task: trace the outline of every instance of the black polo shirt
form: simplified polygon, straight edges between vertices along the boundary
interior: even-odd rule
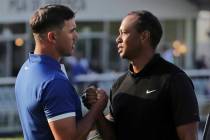
[[[118,140],[131,140],[135,139],[144,140],[179,140],[176,131],[176,127],[182,125],[193,122],[199,121],[199,116],[198,105],[196,97],[194,92],[194,88],[192,82],[188,76],[180,69],[176,66],[166,61],[160,57],[160,55],[156,54],[149,63],[145,66],[141,72],[136,74],[132,73],[131,66],[129,71],[118,79],[112,88],[110,96],[111,100],[111,113],[114,119],[115,129]]]

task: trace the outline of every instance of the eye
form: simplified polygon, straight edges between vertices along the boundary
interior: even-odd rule
[[[122,32],[121,30],[121,34],[127,34],[128,32],[123,30]]]
[[[70,33],[76,32],[76,28],[74,28],[70,30],[69,29]]]

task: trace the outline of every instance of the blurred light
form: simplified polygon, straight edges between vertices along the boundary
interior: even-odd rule
[[[185,44],[181,44],[183,45],[180,45],[179,50],[181,54],[183,54],[187,53],[187,48]]]
[[[179,40],[175,40],[172,44],[173,49],[174,47],[173,54],[175,57],[178,57],[187,53],[188,50],[186,45],[180,41]]]
[[[173,51],[173,55],[176,57],[179,57],[181,55],[175,48]]]
[[[15,45],[18,47],[20,47],[24,45],[24,40],[22,38],[19,38],[15,39]]]
[[[173,48],[175,48],[175,49],[179,47],[181,44],[182,43],[178,40],[175,40],[172,44]]]

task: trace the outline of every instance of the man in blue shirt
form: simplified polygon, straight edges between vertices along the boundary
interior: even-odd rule
[[[76,30],[76,25],[74,17],[74,12],[68,7],[60,5],[46,5],[46,6],[39,8],[33,15],[30,20],[30,24],[36,44],[34,52],[29,54],[29,59],[23,64],[17,77],[15,88],[16,100],[24,136],[24,140],[85,140],[100,112],[104,109],[107,102],[107,95],[98,93],[98,100],[94,106],[92,106],[90,111],[82,119],[81,104],[78,96],[72,85],[62,71],[58,60],[63,56],[67,56],[71,55],[78,37]]]

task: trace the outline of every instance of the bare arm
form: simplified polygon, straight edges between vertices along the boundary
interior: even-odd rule
[[[109,120],[105,117],[103,113],[101,113],[97,121],[97,129],[98,129],[100,134],[103,139],[104,140],[114,140],[116,139],[113,127],[114,127],[113,124],[113,122]]]
[[[191,123],[183,125],[177,127],[176,130],[180,139],[181,140],[198,140],[198,123],[196,122],[192,122],[194,123]]]
[[[113,122],[109,120],[113,118],[112,117],[109,113],[109,118],[104,116],[103,112],[102,110],[98,118],[96,123],[97,129],[98,129],[100,134],[103,139],[104,140],[114,140],[115,138],[113,127]],[[106,94],[104,93],[106,92],[101,89],[97,89],[93,87],[91,87],[86,90],[87,94],[86,98],[87,99],[83,100],[84,105],[88,108],[92,108],[97,100],[97,95],[96,92],[93,92],[94,90],[98,92],[97,93],[102,93]]]
[[[99,112],[103,111],[107,103],[107,99],[108,97],[104,94],[100,94],[100,99],[98,99],[96,103],[92,106],[90,110],[84,117],[84,118],[77,123],[75,117],[70,117],[63,119],[55,121],[50,122],[49,125],[55,139],[56,140],[86,140],[86,138],[93,125],[97,119],[99,115]]]

